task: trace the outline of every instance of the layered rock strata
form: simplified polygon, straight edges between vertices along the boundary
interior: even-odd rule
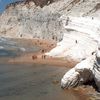
[[[99,12],[100,14],[100,9],[99,11],[100,5],[99,7],[100,1],[98,0],[24,0],[26,1],[22,1],[14,3],[13,3],[7,6],[7,8],[0,16],[0,36],[4,37],[19,38],[37,38],[48,39],[52,39],[56,41],[60,41],[62,39],[63,35],[63,34],[66,30],[63,28],[61,23],[59,20],[60,17],[65,14],[66,15],[74,16],[78,17],[83,16],[89,16],[92,18],[97,18],[99,19],[100,17]]]

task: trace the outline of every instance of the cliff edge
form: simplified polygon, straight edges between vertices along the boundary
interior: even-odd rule
[[[32,1],[31,0],[27,2],[25,1],[24,1],[13,3],[8,5],[5,11],[1,14],[0,19],[0,35],[4,37],[17,38],[39,38],[46,39],[44,38],[50,39],[54,39],[59,40],[61,36],[60,37],[61,30],[61,26],[58,21],[58,19],[60,16],[60,14],[56,12],[52,9],[51,8],[53,7],[49,7],[53,4],[47,5],[41,8],[41,4],[40,6],[37,5]]]
[[[58,41],[62,40],[63,34],[66,31],[62,26],[61,20],[60,22],[59,19],[62,15],[65,15],[70,16],[68,15],[75,16],[89,16],[95,18],[95,17],[100,18],[100,1],[98,0],[25,0],[27,1],[22,1],[13,3],[8,5],[6,9],[0,16],[0,36],[4,37],[17,38],[35,38],[48,39],[52,39]]]

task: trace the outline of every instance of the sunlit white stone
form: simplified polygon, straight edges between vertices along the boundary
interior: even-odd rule
[[[93,67],[95,60],[95,56],[93,55],[91,56],[77,64],[76,66],[67,72],[66,73],[61,80],[61,87],[66,88],[74,87],[81,84],[93,79],[93,74],[92,73]]]
[[[100,49],[100,21],[97,19],[92,18],[88,17],[68,17],[62,16],[61,19],[63,23],[63,27],[68,30],[64,33],[63,40],[58,43],[57,42],[57,46],[49,52],[45,54],[54,57],[64,57],[69,58],[69,57],[77,61],[78,60],[81,62],[77,64],[77,65],[66,73],[61,80],[61,87],[63,88],[67,88],[74,87],[78,85],[82,84],[90,80],[94,80],[98,88],[99,91],[100,89]],[[86,60],[81,60],[84,59]]]

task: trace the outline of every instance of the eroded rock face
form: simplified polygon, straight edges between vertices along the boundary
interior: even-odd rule
[[[85,83],[89,81],[92,81],[95,75],[93,73],[94,70],[93,69],[95,61],[95,55],[93,55],[91,56],[77,64],[76,66],[67,72],[66,73],[61,80],[61,84],[62,88],[68,88],[66,89],[70,88],[75,87],[79,85],[83,85],[81,84]]]
[[[16,5],[11,4],[11,5],[7,7],[6,11],[0,16],[0,32],[1,36],[13,37],[17,38],[16,37],[20,38],[18,37],[31,38],[40,38],[44,39],[45,38],[50,39],[59,40],[61,39],[61,35],[60,34],[62,33],[61,26],[59,23],[58,19],[60,16],[60,14],[58,13],[52,13],[43,8],[41,8],[38,6],[36,6],[34,2],[31,1],[27,3],[23,2],[15,4]]]
[[[70,17],[67,16],[63,18],[61,16],[61,20],[62,18],[64,28],[69,32],[64,33],[63,40],[57,44],[58,45],[49,52],[44,54],[46,55],[54,57],[62,57],[67,58],[68,61],[69,57],[71,62],[71,59],[75,61],[79,61],[81,63],[79,63],[73,68],[67,72],[66,73],[61,80],[61,87],[64,88],[70,88],[75,87],[79,85],[83,84],[89,81],[94,81],[99,92],[100,90],[100,20],[96,19],[91,19],[91,17],[74,17],[70,16]]]
[[[53,39],[57,41],[59,41],[62,39],[63,35],[63,34],[66,30],[63,28],[61,23],[59,20],[60,17],[64,14],[75,16],[89,16],[94,18],[96,17],[100,18],[99,12],[99,0],[62,0],[27,0],[23,2],[17,2],[13,4],[10,4],[7,8],[1,16],[0,14],[0,36],[9,37],[18,37],[23,38],[21,37],[28,38],[32,38]],[[97,4],[98,6],[96,6]],[[91,6],[88,6],[89,5]]]
[[[99,47],[100,47],[100,22],[99,20],[95,18],[96,19],[91,19],[91,17],[74,17],[70,16],[70,17],[67,16],[63,18],[61,16],[61,19],[63,23],[63,27],[67,30],[64,34],[62,41],[57,43],[57,46],[49,52],[47,53],[46,54],[46,55],[54,57],[61,57],[73,59],[79,61],[83,60],[84,59],[85,59],[93,54],[93,52],[97,52]]]
[[[61,87],[64,88],[71,88],[75,87],[79,85],[83,85],[84,83],[91,82],[95,82],[95,84],[91,84],[91,83],[89,84],[93,85],[94,88],[99,92],[100,92],[100,54],[99,56],[97,52],[96,54],[94,54],[88,57],[84,60],[79,63],[73,68],[67,72],[65,74],[61,80]],[[100,53],[99,49],[98,52]]]

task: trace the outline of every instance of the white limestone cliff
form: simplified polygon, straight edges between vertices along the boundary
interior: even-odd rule
[[[75,60],[77,61],[81,61],[83,59],[87,58],[87,57],[92,55],[92,53],[97,51],[100,43],[100,21],[97,19],[93,19],[90,17],[86,18],[88,17],[66,17],[66,20],[64,16],[64,18],[61,18],[61,19],[63,23],[64,28],[67,30],[65,34],[64,32],[63,40],[60,42],[58,42],[56,47],[50,51],[51,52],[46,53],[46,55],[54,57],[63,57],[67,58],[70,57],[70,58]]]
[[[99,90],[100,92],[100,20],[96,19],[92,19],[89,17],[65,17],[67,18],[62,18],[64,28],[68,31],[65,34],[64,32],[63,40],[57,44],[57,46],[49,52],[45,54],[53,57],[62,57],[74,59],[76,61],[81,61],[75,67],[71,69],[67,72],[65,74],[61,80],[61,87],[64,88],[70,88],[75,87],[79,85],[83,84],[89,81],[93,81],[94,80],[96,84],[98,92]]]
[[[80,17],[84,15],[85,17],[87,16],[95,19],[96,18],[100,19],[100,9],[99,11],[100,5],[100,1],[98,0],[23,0],[29,2],[19,2],[13,3],[7,6],[6,10],[1,14],[0,15],[0,36],[4,37],[17,38],[35,38],[48,39],[52,39],[56,41],[60,41],[62,39],[63,33],[65,33],[66,32],[62,25],[59,21],[59,18],[63,15],[71,16],[75,17]]]

